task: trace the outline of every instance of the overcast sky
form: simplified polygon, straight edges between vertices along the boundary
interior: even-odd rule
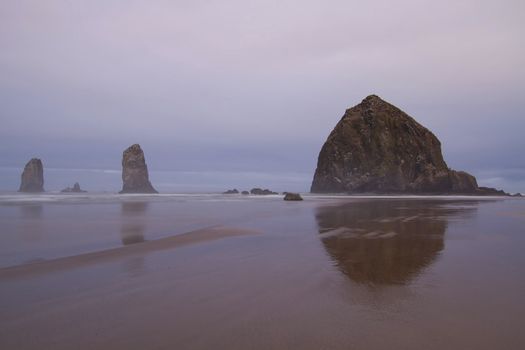
[[[0,0],[0,167],[21,167],[33,156],[42,158],[46,167],[119,169],[122,150],[133,143],[141,143],[151,170],[222,171],[314,172],[319,148],[346,109],[373,93],[400,107],[439,136],[448,166],[473,173],[481,183],[525,191],[525,136],[525,1],[438,1],[404,0],[392,1],[270,1],[204,1],[100,0],[80,1]]]

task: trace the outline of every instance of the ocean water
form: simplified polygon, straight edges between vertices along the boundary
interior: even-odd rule
[[[524,349],[525,335],[521,328],[525,312],[525,200],[519,198],[386,196],[362,197],[305,195],[303,202],[284,202],[281,196],[252,196],[208,194],[121,195],[103,193],[30,195],[7,193],[0,194],[0,347],[4,349],[147,349],[386,349]],[[169,243],[173,237],[186,237],[183,245]],[[245,234],[231,236],[233,230],[245,230]],[[210,233],[204,241],[200,230]]]
[[[279,171],[273,172],[211,171],[150,171],[149,174],[151,183],[158,191],[168,193],[199,193],[214,192],[221,193],[229,189],[248,190],[255,187],[268,188],[280,192],[287,191],[304,192],[309,191],[313,174],[302,172],[283,172]],[[101,192],[116,193],[122,189],[121,169],[79,169],[49,168],[44,169],[44,189],[49,192],[57,192],[79,181],[81,188],[93,192]],[[13,167],[0,167],[0,192],[17,191],[20,185],[21,168]]]
[[[151,182],[158,191],[165,193],[222,193],[228,189],[249,190],[255,187],[267,188],[280,192],[286,191],[295,192],[309,192],[314,171],[306,171],[288,172],[277,169],[270,171],[167,171],[150,170],[149,173]],[[59,192],[60,190],[79,182],[82,188],[91,192],[100,192],[115,193],[122,189],[121,169],[83,169],[46,167],[44,171],[44,187],[47,192]],[[507,170],[474,171],[480,186],[501,188],[510,193],[520,192],[525,193],[525,172],[519,169],[505,169]],[[10,192],[17,191],[20,185],[20,176],[23,168],[0,166],[0,192]]]

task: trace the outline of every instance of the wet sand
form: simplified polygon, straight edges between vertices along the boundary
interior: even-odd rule
[[[114,260],[119,260],[135,256],[143,256],[156,251],[173,249],[182,246],[201,243],[226,238],[261,233],[255,230],[231,227],[211,227],[151,241],[141,241],[133,243],[142,243],[130,245],[128,241],[121,247],[67,257],[13,266],[0,269],[0,280],[7,279],[25,278],[34,275],[56,272],[60,270],[76,269],[84,265],[97,264],[101,264]]]
[[[76,203],[76,213],[69,210],[70,204],[43,204],[29,220],[15,220],[11,215],[18,212],[21,218],[29,218],[20,206],[0,207],[0,224],[10,229],[1,236],[14,247],[31,246],[23,260],[15,261],[4,243],[0,249],[7,265],[0,269],[0,349],[382,349],[389,348],[412,349],[519,349],[525,346],[521,323],[525,314],[525,254],[525,200],[406,198],[359,199],[351,198],[307,198],[303,203],[285,203],[280,198],[258,200],[157,201],[148,199],[146,203]],[[53,231],[68,228],[68,221],[55,221],[59,212],[67,213],[73,223],[85,218],[100,217],[99,225],[87,223],[85,231],[74,224],[69,236]],[[60,236],[64,244],[48,249]],[[184,227],[203,226],[184,234]],[[30,224],[32,234],[20,235]],[[83,242],[87,244],[74,246],[69,242]],[[42,261],[27,263],[37,257]]]

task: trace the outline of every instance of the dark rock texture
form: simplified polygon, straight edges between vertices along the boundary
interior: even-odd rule
[[[476,194],[482,195],[495,196],[503,196],[510,195],[502,190],[498,190],[493,188],[485,187],[479,187]]]
[[[122,167],[122,173],[123,187],[120,193],[158,193],[151,184],[149,180],[149,176],[144,154],[139,144],[134,144],[128,148],[123,152]]]
[[[43,165],[41,160],[37,158],[32,158],[25,166],[23,172],[21,176],[21,184],[18,192],[45,192],[43,187],[44,183],[43,170]]]
[[[264,189],[264,190],[260,188],[255,188],[251,189],[250,193],[254,195],[274,195],[279,193],[275,192],[274,192],[268,189]]]
[[[468,173],[449,169],[442,155],[440,142],[434,134],[398,108],[386,102],[377,96],[372,95],[365,98],[360,104],[347,110],[326,141],[319,154],[317,167],[311,187],[311,192],[320,193],[335,193],[339,192],[356,193],[436,193],[486,194],[479,191],[476,178]]]
[[[83,193],[88,192],[81,189],[79,184],[77,181],[72,188],[70,187],[66,187],[65,189],[61,190],[61,192],[66,193]]]
[[[286,201],[301,201],[304,199],[297,193],[293,193],[287,192],[284,197],[283,199]]]
[[[228,190],[222,193],[225,194],[239,194],[239,191],[236,189],[231,189],[233,190]]]
[[[244,195],[248,195],[251,194],[247,191],[242,191],[241,194]]]

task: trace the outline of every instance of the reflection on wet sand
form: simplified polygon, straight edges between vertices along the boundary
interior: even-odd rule
[[[144,242],[145,227],[144,222],[148,206],[148,202],[143,201],[141,202],[121,202],[121,216],[122,220],[121,229],[121,241],[123,245],[129,245]],[[129,257],[123,261],[123,269],[131,276],[138,276],[144,271],[144,257],[139,255],[140,256],[133,256]]]
[[[126,245],[144,242],[144,234],[145,230],[144,221],[144,214],[147,212],[148,202],[122,202],[121,207],[122,220],[121,233],[121,240],[123,245]]]
[[[42,218],[43,206],[40,204],[34,204],[30,205],[21,205],[20,207],[21,213],[21,217],[24,219],[40,219]]]
[[[42,226],[43,206],[40,204],[32,204],[28,205],[20,205],[20,224],[18,227],[18,236],[23,238],[25,242],[37,241],[42,238],[40,227]],[[37,258],[35,259],[31,259],[28,261],[41,260]]]
[[[366,200],[347,203],[342,205],[317,208],[316,217],[323,245],[342,272],[355,282],[369,284],[404,284],[409,282],[434,261],[444,247],[444,236],[450,218],[471,215],[476,209],[477,202],[467,201],[462,203],[439,200],[378,200],[370,201]]]

